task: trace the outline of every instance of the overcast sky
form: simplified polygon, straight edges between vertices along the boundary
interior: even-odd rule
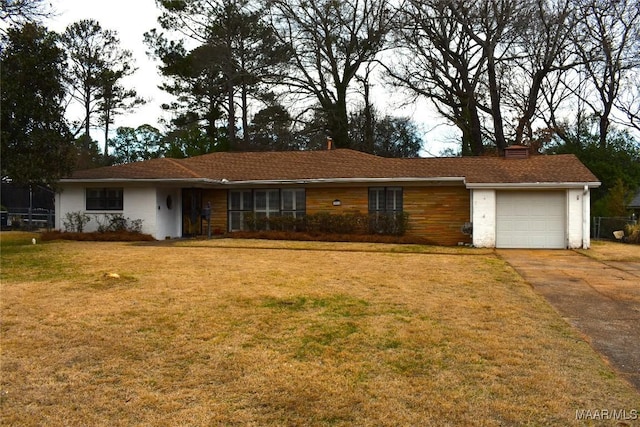
[[[89,18],[97,20],[104,29],[117,31],[123,48],[132,51],[138,71],[122,83],[126,86],[135,88],[140,96],[148,100],[147,104],[139,107],[132,113],[116,117],[113,129],[122,126],[136,127],[146,123],[156,127],[162,131],[166,131],[158,122],[163,113],[159,105],[168,102],[171,98],[156,87],[162,82],[155,63],[146,54],[146,47],[143,41],[143,34],[150,29],[159,27],[157,23],[158,10],[154,0],[50,0],[57,15],[45,24],[52,30],[61,34],[70,23]],[[441,121],[425,101],[421,103],[400,109],[391,103],[379,106],[382,113],[397,114],[412,117],[424,132],[425,150],[421,155],[436,155],[447,146],[457,148],[457,144],[445,144],[454,134],[449,126],[435,126]],[[103,138],[99,129],[92,132],[92,138],[102,143]],[[70,120],[82,117],[82,108],[76,113],[72,110]],[[389,100],[389,93],[384,93],[379,98]]]

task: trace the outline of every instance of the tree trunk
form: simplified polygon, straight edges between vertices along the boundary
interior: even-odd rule
[[[241,89],[241,98],[242,106],[241,104],[242,123],[242,130],[244,146],[244,149],[250,149],[250,137],[249,133],[248,112],[249,107],[248,104],[248,95],[247,84],[243,81]]]
[[[228,84],[228,125],[227,123],[228,131],[229,149],[231,151],[236,148],[236,140],[235,117],[235,113],[234,90],[234,84],[229,77]]]
[[[504,126],[500,106],[500,97],[496,73],[493,48],[485,53],[487,60],[488,81],[491,103],[491,111],[493,120],[494,128],[495,143],[499,153],[503,153],[506,146],[506,140],[504,134]]]
[[[478,109],[475,100],[471,99],[463,109],[462,115],[466,118],[465,122],[468,127],[467,131],[467,135],[469,147],[473,156],[481,156],[484,152],[484,144],[482,140],[482,126],[480,123],[480,118],[478,115]],[[464,130],[462,131],[463,136],[464,138]]]
[[[367,80],[363,81],[364,89],[364,102],[365,100],[364,115],[365,120],[364,127],[364,141],[365,151],[369,153],[375,153],[374,130],[374,122],[373,115],[372,106],[370,102],[370,88],[369,84]]]
[[[534,75],[531,87],[527,99],[525,108],[522,116],[519,120],[515,133],[515,139],[514,143],[518,145],[522,144],[524,139],[525,130],[531,128],[531,121],[535,113],[536,109],[538,96],[542,85],[543,80],[547,73],[548,72],[539,69]]]
[[[104,151],[105,161],[107,160],[109,153],[108,148],[109,150],[109,130],[110,118],[112,107],[111,98],[107,96],[107,99],[105,99],[103,108],[104,108],[103,114],[104,116],[104,124],[105,128],[104,135]],[[110,94],[106,95],[109,96]]]
[[[327,124],[329,133],[333,140],[335,148],[351,148],[350,140],[348,132],[348,120],[345,96],[339,97],[338,101],[332,104],[327,110]]]
[[[599,144],[601,148],[606,148],[607,144],[607,135],[610,122],[608,118],[610,107],[599,117]]]
[[[109,155],[109,150],[108,152],[109,144],[109,135],[108,137],[109,131],[109,122],[110,116],[109,111],[105,111],[105,116],[106,120],[105,124],[104,143],[105,144],[104,148],[104,152],[105,160]]]
[[[91,93],[90,87],[85,87],[85,93],[86,93],[84,105],[85,109],[85,132],[86,136],[90,139],[90,91]]]
[[[484,153],[484,146],[482,134],[482,128],[478,112],[477,104],[472,94],[466,99],[461,99],[461,109],[459,112],[459,120],[457,124],[458,128],[462,130],[462,155],[468,155],[479,156]]]

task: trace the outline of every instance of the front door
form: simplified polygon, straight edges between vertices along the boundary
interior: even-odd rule
[[[182,203],[183,201],[182,210],[183,217],[182,226],[182,235],[186,237],[201,235],[202,233],[202,223],[201,219],[202,205],[202,189],[183,189],[182,194]]]

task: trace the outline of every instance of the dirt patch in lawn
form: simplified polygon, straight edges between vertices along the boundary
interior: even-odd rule
[[[508,265],[489,252],[466,256],[451,254],[340,250],[339,244],[303,249],[251,247],[248,240],[240,247],[227,247],[220,242],[147,246],[122,243],[60,242],[33,245],[18,241],[6,246],[6,234],[2,235],[2,356],[0,391],[2,420],[9,425],[128,425],[132,423],[158,425],[497,425],[574,425],[577,412],[604,408],[638,410],[640,397],[616,375]]]

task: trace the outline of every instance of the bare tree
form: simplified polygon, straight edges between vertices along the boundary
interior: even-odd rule
[[[509,144],[520,144],[534,136],[534,121],[543,117],[541,102],[548,79],[555,73],[560,74],[575,66],[569,32],[573,21],[572,0],[481,0],[473,2],[442,0],[409,0],[401,6],[402,13],[397,29],[400,55],[385,66],[396,83],[417,95],[431,99],[439,113],[456,125],[462,132],[462,153],[480,155],[491,141],[500,152]]]
[[[640,67],[640,5],[636,0],[580,0],[579,5],[579,19],[573,39],[583,64],[583,69],[595,93],[595,97],[582,99],[597,117],[599,124],[599,144],[604,148],[607,143],[607,135],[611,122],[611,115],[618,98],[625,78],[631,71]]]
[[[362,129],[362,151],[370,153],[374,153],[375,139],[375,120],[376,112],[371,97],[371,90],[372,84],[371,82],[373,69],[372,62],[366,65],[363,75],[356,75],[355,77],[362,86],[363,106],[362,110],[363,122],[361,127]]]
[[[500,69],[509,59],[511,53],[511,47],[518,35],[518,31],[527,15],[528,6],[527,1],[517,0],[482,0],[475,2],[469,2],[462,0],[458,0],[450,4],[451,10],[458,19],[467,35],[480,50],[485,63],[484,85],[489,97],[488,105],[481,106],[492,116],[494,141],[498,150],[502,151],[507,145],[504,129],[504,121],[502,111],[502,93],[505,89],[502,84]]]
[[[640,70],[636,70],[633,74],[629,75],[625,81],[621,95],[617,98],[615,106],[626,116],[626,120],[623,124],[640,131]]]
[[[52,11],[50,9],[50,5],[46,4],[45,0],[0,0],[0,20],[5,23],[10,25],[17,24],[21,24],[26,22],[37,23],[43,19],[52,15]],[[0,31],[3,31],[1,25],[0,27]]]
[[[458,127],[462,133],[462,154],[481,155],[484,150],[479,87],[485,67],[486,61],[481,48],[474,43],[447,0],[410,0],[401,6],[397,21],[396,41],[398,48],[393,60],[383,63],[388,72],[392,77],[395,85],[405,88],[416,96],[424,96],[431,100],[439,113]]]
[[[304,94],[317,100],[327,121],[327,128],[337,147],[346,147],[350,146],[348,127],[348,92],[357,73],[363,64],[372,61],[385,46],[386,38],[391,26],[390,8],[386,0],[347,0],[343,1],[329,0],[308,1],[304,0],[273,0],[268,3],[270,19],[281,41],[289,47],[292,53],[290,70],[281,76],[279,82],[287,86],[292,92]]]
[[[537,118],[543,118],[546,114],[542,111],[545,104],[540,101],[546,89],[550,101],[558,96],[557,77],[563,77],[566,72],[576,66],[575,50],[571,41],[571,30],[575,24],[575,15],[571,0],[552,0],[550,1],[538,1],[530,5],[530,12],[522,14],[521,22],[525,24],[516,29],[517,33],[512,58],[507,65],[514,75],[510,80],[505,80],[509,88],[505,93],[506,103],[517,120],[513,140],[514,144],[520,144],[534,137],[533,121]],[[560,104],[552,104],[548,105],[552,114],[560,108]]]

